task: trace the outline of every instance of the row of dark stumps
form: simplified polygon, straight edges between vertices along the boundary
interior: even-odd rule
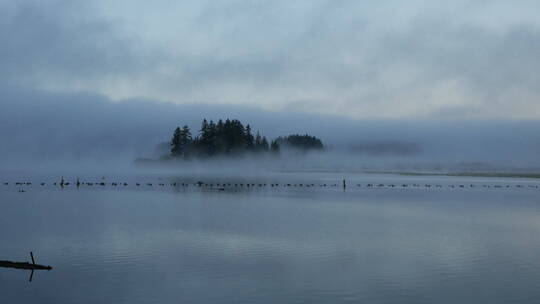
[[[255,183],[242,183],[236,182],[210,183],[199,181],[193,183],[183,182],[164,183],[160,182],[156,183],[150,182],[143,183],[137,182],[130,184],[138,187],[189,187],[191,186],[203,188],[210,188],[220,190],[224,190],[228,188],[264,188],[268,187],[273,188],[328,188],[336,188],[340,185],[343,189],[347,189],[347,184],[345,180],[340,183]],[[366,183],[364,184],[353,184],[358,188],[449,188],[453,189],[458,188],[484,188],[505,189],[516,188],[520,189],[527,188],[539,189],[539,185],[509,184],[504,185],[500,184],[449,184],[445,185],[439,184],[421,184],[417,183],[407,184],[398,184]],[[60,182],[55,182],[51,184],[55,186],[65,187],[74,186],[78,188],[82,186],[90,187],[95,186],[125,187],[131,185],[126,182],[85,182],[78,179],[74,182],[70,182],[66,181],[62,178]],[[32,186],[33,182],[14,182],[13,184],[17,186]],[[48,184],[42,181],[39,186],[45,186]],[[8,182],[2,183],[7,186],[11,184]]]

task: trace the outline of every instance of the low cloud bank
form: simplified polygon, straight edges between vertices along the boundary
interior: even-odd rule
[[[355,120],[338,117],[290,112],[267,112],[253,108],[210,105],[179,105],[140,100],[113,102],[103,96],[89,93],[55,93],[0,86],[0,139],[0,164],[3,171],[28,169],[81,168],[86,170],[115,169],[134,169],[133,162],[136,158],[157,158],[166,148],[162,143],[167,142],[176,126],[188,124],[196,134],[201,119],[234,118],[251,125],[254,131],[259,130],[271,139],[281,135],[309,133],[322,139],[326,146],[325,152],[304,154],[284,153],[278,158],[252,158],[240,160],[215,160],[210,163],[198,161],[180,166],[205,170],[210,167],[224,168],[230,163],[232,172],[240,163],[254,169],[259,167],[265,170],[411,170],[415,169],[432,170],[464,169],[485,170],[525,170],[534,171],[540,169],[540,121],[492,121],[454,120],[440,121],[418,120]],[[156,148],[161,142],[161,151]]]

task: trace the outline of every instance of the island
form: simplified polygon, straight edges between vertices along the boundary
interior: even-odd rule
[[[197,136],[193,136],[191,130],[187,125],[176,127],[169,143],[169,154],[164,158],[177,159],[208,158],[218,156],[240,156],[252,154],[267,154],[278,155],[283,149],[290,150],[296,150],[305,152],[312,150],[323,150],[324,146],[321,140],[317,137],[306,134],[302,135],[296,134],[278,137],[270,141],[258,131],[254,134],[249,124],[244,126],[241,121],[234,119],[219,119],[217,123],[212,120],[203,119],[200,129]]]

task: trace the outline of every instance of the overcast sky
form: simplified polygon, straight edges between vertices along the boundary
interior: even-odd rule
[[[351,1],[343,0],[253,1],[235,0],[153,1],[131,0],[109,1],[50,0],[46,1],[0,0],[0,81],[5,85],[62,92],[82,91],[104,95],[113,100],[140,98],[161,102],[247,105],[264,110],[310,112],[348,116],[352,118],[473,119],[540,119],[540,1],[459,0],[451,1]]]

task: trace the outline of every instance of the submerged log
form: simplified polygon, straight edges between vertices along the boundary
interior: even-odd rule
[[[6,261],[0,260],[0,267],[9,268],[21,269],[28,270],[32,270],[32,274],[34,269],[35,270],[52,270],[52,266],[47,266],[36,264],[35,261],[34,257],[33,252],[30,252],[30,258],[31,256],[32,263],[26,262],[18,262]],[[30,280],[31,282],[31,277]]]
[[[46,266],[37,264],[33,264],[28,262],[18,262],[6,261],[0,260],[0,267],[9,268],[21,269],[30,270],[52,270],[52,266]]]

